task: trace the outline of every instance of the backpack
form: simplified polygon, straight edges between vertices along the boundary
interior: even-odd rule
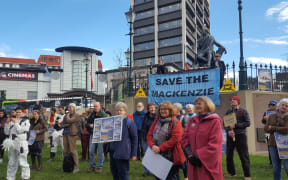
[[[63,171],[66,172],[73,172],[74,168],[74,161],[71,153],[68,154],[64,156],[63,165]]]

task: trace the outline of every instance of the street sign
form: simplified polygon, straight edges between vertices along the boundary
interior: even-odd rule
[[[227,92],[236,91],[236,90],[234,86],[229,79],[226,79],[224,83],[224,84],[220,90],[220,92]]]
[[[135,96],[133,97],[146,97],[146,95],[141,85],[140,87],[137,91]]]

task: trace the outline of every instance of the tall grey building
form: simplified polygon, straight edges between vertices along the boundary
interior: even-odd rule
[[[133,36],[132,37],[132,52],[133,66],[142,66],[152,64],[157,64],[159,58],[165,63],[174,63],[184,69],[186,61],[189,67],[193,65],[197,48],[197,39],[201,36],[202,30],[205,24],[210,30],[210,21],[209,0],[130,0],[130,5],[135,15],[135,19],[132,25]]]

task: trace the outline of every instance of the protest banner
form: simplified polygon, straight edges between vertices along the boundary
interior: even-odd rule
[[[149,93],[148,102],[154,102],[158,106],[161,102],[165,101],[169,101],[172,103],[176,103],[176,102],[180,103],[184,106],[187,104],[194,104],[195,98],[198,96],[207,96],[211,98],[215,105],[220,105],[219,95],[220,73],[219,67],[214,69],[208,69],[190,72],[180,73],[161,74],[149,75]]]
[[[279,157],[281,159],[288,159],[288,134],[280,134],[276,132],[274,134],[277,146]]]
[[[121,115],[117,115],[119,116],[114,116],[110,117],[95,119],[94,121],[94,125],[93,134],[92,143],[101,143],[106,142],[121,141],[122,137],[122,119],[123,119]]]
[[[272,91],[272,74],[270,69],[258,69],[258,89],[261,91]]]

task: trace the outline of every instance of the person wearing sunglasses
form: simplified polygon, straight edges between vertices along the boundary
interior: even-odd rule
[[[264,112],[262,120],[262,124],[265,125],[267,124],[267,122],[269,115],[273,114],[277,112],[276,107],[277,107],[278,101],[274,100],[270,100],[268,106],[267,110]],[[268,142],[270,133],[269,135],[269,133],[265,133],[265,137],[267,144]],[[268,152],[269,156],[269,165],[272,169],[272,163],[270,154]]]

